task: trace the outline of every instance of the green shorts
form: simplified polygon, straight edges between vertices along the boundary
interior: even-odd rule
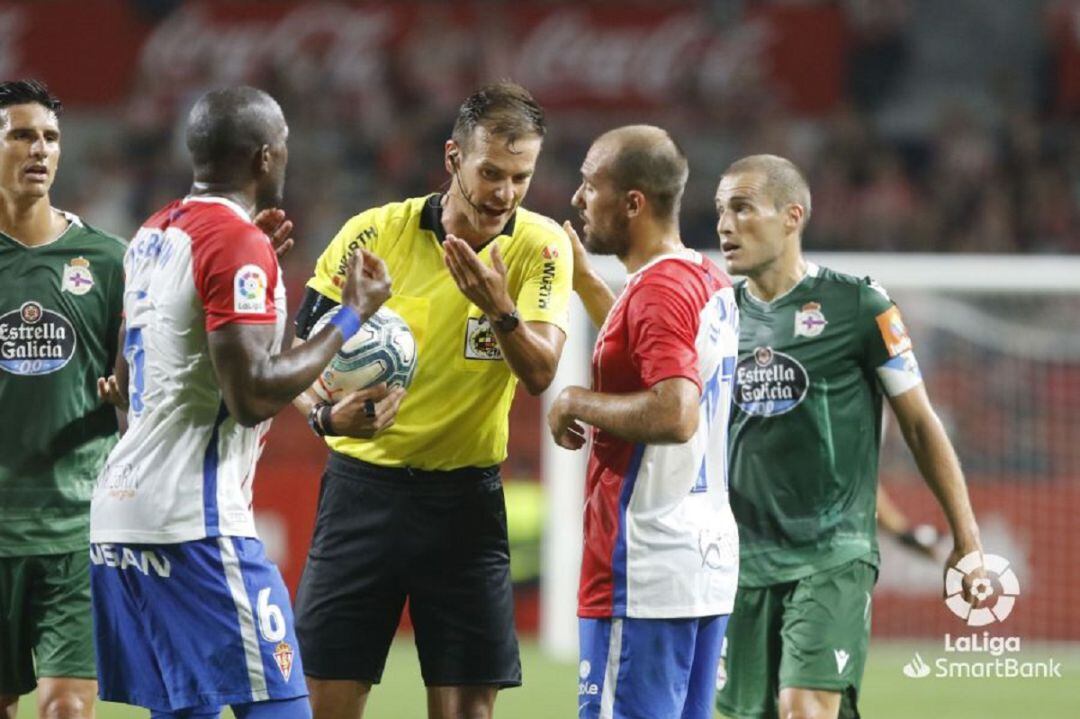
[[[0,694],[25,694],[36,689],[37,677],[96,678],[91,614],[88,549],[66,554],[0,558]]]
[[[842,693],[840,719],[858,718],[857,698],[867,654],[871,614],[871,593],[878,573],[874,566],[861,559],[792,582],[762,587],[739,587],[726,633],[726,647],[718,681],[717,709],[732,719],[774,719],[778,714],[778,696],[781,689],[794,687]]]

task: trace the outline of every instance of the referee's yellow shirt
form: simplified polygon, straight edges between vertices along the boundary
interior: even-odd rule
[[[347,255],[362,246],[382,258],[388,266],[394,294],[386,304],[406,320],[417,340],[418,364],[414,378],[393,425],[372,440],[328,436],[327,444],[335,451],[375,464],[440,470],[499,464],[506,458],[509,411],[517,381],[502,357],[494,333],[481,311],[460,292],[443,261],[440,195],[430,195],[368,210],[348,220],[320,257],[308,287],[340,303]],[[478,253],[481,260],[490,266],[491,245],[498,244],[507,269],[509,291],[516,303],[522,322],[547,322],[567,331],[567,309],[572,277],[572,249],[562,227],[547,217],[519,208],[501,233]]]

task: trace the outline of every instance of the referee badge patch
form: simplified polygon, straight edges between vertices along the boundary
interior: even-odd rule
[[[503,357],[493,330],[486,317],[469,317],[467,322],[464,354],[466,359],[485,360],[501,360]]]

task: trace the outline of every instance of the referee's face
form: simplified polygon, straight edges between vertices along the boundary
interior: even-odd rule
[[[524,199],[530,185],[543,139],[538,135],[527,135],[510,139],[504,136],[490,133],[483,125],[476,127],[468,147],[461,147],[451,141],[447,147],[447,164],[452,176],[451,187],[448,194],[457,216],[463,218],[469,227],[460,228],[472,232],[461,232],[466,238],[484,242],[500,232]]]

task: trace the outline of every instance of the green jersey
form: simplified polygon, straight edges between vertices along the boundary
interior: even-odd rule
[[[83,224],[77,216],[67,215],[71,224],[61,236],[48,244],[30,247],[0,232],[0,414],[0,557],[71,552],[87,547],[90,497],[99,471],[118,436],[114,409],[97,399],[96,378],[108,375],[113,367],[122,313],[124,244],[120,240]]]
[[[792,581],[861,557],[877,565],[875,506],[883,388],[896,395],[920,383],[917,364],[899,311],[881,288],[874,283],[811,265],[806,276],[786,294],[767,304],[751,295],[744,281],[735,288],[740,314],[740,353],[736,373],[730,444],[731,505],[739,527],[741,554],[739,585],[757,587]]]

